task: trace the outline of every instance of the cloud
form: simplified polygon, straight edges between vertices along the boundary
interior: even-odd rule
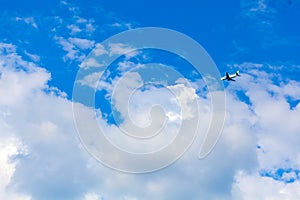
[[[107,51],[106,51],[104,46],[100,44],[96,44],[96,46],[94,50],[94,52],[95,56],[99,56],[107,53]]]
[[[266,177],[261,172],[264,170],[271,171],[283,168],[287,170],[282,176],[282,178],[276,180],[271,174],[269,178],[274,179],[275,183],[289,180],[297,175],[288,172],[288,166],[296,170],[299,169],[298,156],[299,150],[295,142],[296,133],[299,128],[296,122],[299,106],[290,107],[289,99],[300,99],[298,92],[299,82],[288,79],[277,74],[270,72],[275,66],[256,63],[243,63],[232,65],[241,69],[242,77],[237,84],[230,84],[227,89],[227,119],[223,133],[218,144],[210,156],[203,161],[204,165],[211,166],[220,166],[221,169],[207,170],[203,170],[202,173],[210,175],[215,174],[216,177],[220,177],[222,184],[215,185],[204,177],[203,182],[198,180],[197,185],[206,188],[193,195],[197,195],[207,196],[207,198],[230,198],[231,195],[229,191],[238,184],[235,178],[240,170],[263,179]],[[118,77],[111,83],[106,83],[108,91],[114,91],[115,95],[112,97],[115,107],[125,119],[127,115],[132,115],[130,119],[144,126],[149,125],[151,118],[147,109],[150,101],[159,101],[158,105],[164,105],[164,107],[169,120],[176,119],[181,119],[176,112],[173,114],[167,111],[175,111],[171,102],[164,104],[162,99],[170,99],[164,91],[156,88],[136,92],[131,97],[129,108],[125,99],[130,94],[132,89],[141,85],[141,78],[136,72],[122,73],[122,77]],[[114,129],[117,127],[112,127],[104,130],[110,133],[109,138],[124,149],[131,149],[133,152],[141,150],[142,147],[148,147],[144,142],[142,146],[136,145],[119,136],[120,133]],[[209,123],[209,107],[206,106],[210,100],[199,96],[199,100],[202,106],[206,105],[203,111],[201,119],[205,122]],[[183,89],[183,97],[189,97],[189,91],[179,80],[173,88]],[[178,188],[179,192],[175,195],[159,194],[167,198],[174,198],[182,193],[186,194],[188,190]],[[121,68],[128,69],[124,66],[133,65],[134,63],[128,61],[121,63]],[[290,119],[296,119],[287,121],[282,120],[282,113]],[[133,130],[132,126],[126,126],[126,120],[124,125],[125,130]],[[171,187],[176,188],[178,182],[173,180],[175,185],[170,184],[166,187]],[[194,161],[186,165],[195,166],[200,165]],[[191,114],[195,109],[188,109],[187,114]],[[235,163],[233,164],[226,164],[221,161],[225,158],[228,163]],[[201,123],[202,132],[207,127]],[[176,170],[181,170],[185,171],[185,169],[177,166]],[[189,180],[191,176],[189,173],[187,176],[183,175]],[[195,156],[198,150],[193,149],[193,152]],[[226,170],[226,176],[221,173]],[[191,94],[195,95],[195,90]],[[202,144],[195,142],[199,146]],[[196,190],[193,186],[191,190]],[[150,97],[156,97],[155,100]],[[121,70],[125,72],[129,70]],[[196,170],[192,167],[192,171]],[[207,188],[203,186],[207,184]]]
[[[122,43],[112,43],[110,44],[109,45],[109,54],[110,56],[119,55],[125,55],[127,59],[131,57],[132,57],[136,56],[139,52],[136,49],[136,48],[126,44]]]
[[[233,190],[232,191],[234,200],[237,200],[241,199],[245,200],[258,199],[266,199],[279,200],[286,199],[290,200],[295,199],[300,199],[300,193],[298,189],[300,186],[300,182],[298,181],[292,184],[285,184],[287,183],[277,181],[267,177],[261,177],[256,174],[249,174],[242,172],[237,173],[236,178],[236,182],[233,186]]]
[[[79,60],[83,60],[83,58],[80,54],[79,56],[79,52],[76,48],[75,45],[70,42],[64,38],[63,37],[59,37],[55,36],[54,38],[57,42],[58,44],[62,46],[63,50],[67,52],[67,53],[64,57],[65,62],[67,60],[73,60],[77,59]]]
[[[21,151],[25,148],[24,147],[22,143],[17,139],[13,137],[9,137],[7,138],[3,137],[4,135],[9,134],[4,128],[6,125],[1,123],[0,128],[1,126],[2,133],[0,139],[1,137],[0,148],[0,172],[1,170],[0,177],[0,198],[3,199],[27,200],[30,200],[30,196],[20,194],[16,193],[10,188],[8,187],[16,168],[16,163],[10,161],[12,156],[21,155],[25,153]],[[1,122],[3,122],[3,119],[1,119]]]
[[[261,32],[264,39],[270,41],[279,40],[276,32],[276,28],[278,24],[276,24],[275,18],[278,12],[277,10],[271,2],[272,1],[264,0],[254,0],[250,1],[242,0],[241,3],[241,13],[242,17],[245,17],[250,20],[249,22],[254,25],[256,32]],[[266,43],[265,45],[270,45]],[[269,42],[267,43],[271,43],[273,42]]]
[[[80,7],[77,7],[74,3],[68,2],[70,1],[61,0],[60,3],[62,5],[68,8],[69,12],[74,13],[72,14],[76,14],[78,12],[79,8]]]
[[[98,80],[99,80],[103,73],[104,72],[95,72],[93,73],[88,75],[84,77],[82,77],[84,78],[78,81],[83,85],[90,86],[88,87],[94,88],[96,89],[98,84]]]
[[[74,23],[67,25],[67,28],[71,31],[70,34],[71,35],[78,35],[78,34],[83,32],[87,34],[90,34],[96,31],[96,27],[94,19],[89,19],[89,20],[78,16],[74,16],[75,20],[76,19],[75,23]]]
[[[33,28],[38,29],[38,27],[35,21],[34,17],[23,17],[25,18],[20,17],[16,17],[15,20],[17,21],[21,21],[27,24],[32,26]]]
[[[111,133],[107,136],[119,146],[130,151],[136,152],[143,151],[154,151],[168,144],[176,135],[175,133],[179,132],[179,127],[182,120],[186,120],[191,118],[195,118],[194,114],[191,107],[196,98],[196,96],[191,88],[186,87],[182,84],[171,87],[163,88],[149,87],[142,91],[140,87],[143,83],[143,82],[139,74],[135,72],[125,73],[125,75],[119,79],[114,88],[111,99],[113,108],[118,111],[119,117],[122,119],[119,121],[119,128],[130,133],[139,135],[138,131],[142,131],[146,134],[154,134],[158,131],[161,131],[160,135],[143,141],[134,139],[134,138],[123,137],[121,132],[116,130],[116,126],[106,132]],[[164,125],[164,118],[161,114],[161,112],[152,106],[158,105],[163,109],[165,114],[168,116]],[[152,98],[153,95],[157,98]],[[160,130],[162,126],[164,129]]]
[[[267,6],[265,0],[259,0],[255,2],[254,3],[253,7],[252,7],[248,10],[251,12],[266,12],[267,10]]]
[[[40,56],[33,54],[30,53],[26,51],[24,51],[25,55],[29,57],[32,61],[37,62],[41,61],[40,60]]]
[[[88,182],[83,181],[87,178],[80,175],[80,171],[86,168],[85,163],[79,160],[85,157],[85,153],[79,147],[79,143],[77,139],[72,120],[71,103],[62,96],[57,96],[57,93],[49,93],[47,82],[50,78],[50,74],[45,70],[29,62],[24,61],[11,49],[15,49],[12,45],[4,44],[0,44],[3,50],[0,55],[1,57],[0,70],[2,75],[0,81],[0,92],[1,96],[0,107],[1,113],[9,113],[0,117],[1,133],[1,138],[4,137],[8,138],[1,140],[0,152],[2,156],[1,169],[7,168],[6,174],[1,170],[1,176],[6,178],[3,186],[4,192],[0,196],[4,194],[4,199],[18,199],[11,195],[21,195],[30,199],[43,199],[64,198],[74,199],[80,191],[85,191],[83,185],[89,186]],[[12,141],[22,141],[22,143],[18,142],[9,142]],[[9,55],[4,52],[10,51]],[[22,151],[25,147],[27,152]],[[82,164],[78,165],[77,161]]]
[[[1,131],[0,154],[0,197],[4,199],[108,199],[196,199],[200,196],[205,199],[299,199],[299,187],[298,172],[300,159],[298,143],[299,139],[297,132],[299,128],[297,121],[299,114],[299,104],[289,107],[290,99],[299,99],[299,81],[285,78],[273,73],[265,66],[247,64],[247,70],[240,64],[235,65],[241,67],[241,77],[235,82],[227,86],[226,122],[220,140],[209,156],[202,160],[197,159],[203,136],[210,122],[210,99],[197,95],[195,90],[180,81],[169,87],[180,97],[181,106],[185,107],[186,119],[193,118],[194,107],[189,102],[195,100],[199,102],[199,135],[189,150],[173,165],[154,173],[135,175],[120,173],[107,168],[96,161],[84,150],[76,134],[73,122],[72,102],[57,93],[49,93],[48,81],[52,78],[49,72],[33,63],[24,60],[17,54],[15,45],[0,43],[0,69],[1,73],[0,84],[0,127]],[[165,88],[149,87],[144,90],[137,90],[131,97],[130,114],[137,123],[146,125],[151,123],[149,112],[151,105],[161,104],[167,113],[172,111],[173,116],[179,115],[180,104],[174,100],[174,95]],[[119,86],[120,93],[113,97],[116,107],[123,115],[128,113],[127,107],[122,100],[128,93],[128,89],[139,85],[141,77],[136,73],[130,72]],[[107,123],[105,119],[99,117],[99,123],[113,141],[127,148],[131,141],[121,140],[119,127]],[[169,141],[167,135],[178,127],[178,120],[169,119],[170,125],[162,138],[158,141]],[[94,116],[94,110],[82,104],[82,109]],[[278,169],[284,169],[280,179],[275,178],[278,174]],[[187,134],[190,130],[190,126],[184,127]],[[152,117],[158,117],[160,113],[154,112]],[[268,172],[269,176],[263,175],[262,170]],[[143,143],[136,143],[146,150]],[[133,151],[141,150],[133,145]],[[291,178],[296,180],[287,183]],[[88,120],[84,124],[89,127]]]
[[[90,49],[94,47],[95,43],[96,42],[87,39],[77,38],[69,38],[68,40],[73,44],[80,49],[84,50],[86,49]]]
[[[247,128],[255,122],[248,122],[248,116],[252,114],[244,104],[233,98],[229,105],[236,105],[229,116],[236,116],[236,113],[243,113],[238,115],[241,120],[242,124],[236,124],[233,122],[228,122],[227,126],[230,127],[222,138],[223,142],[216,148],[215,153],[212,153],[211,157],[200,162],[197,157],[203,136],[208,127],[210,118],[209,113],[210,112],[209,105],[210,99],[199,99],[201,113],[200,134],[200,140],[194,143],[194,148],[176,164],[169,168],[148,176],[146,175],[140,178],[134,178],[130,181],[132,187],[126,188],[127,193],[120,193],[117,186],[110,188],[112,194],[104,194],[104,198],[117,198],[124,195],[138,198],[142,196],[147,199],[156,198],[168,199],[186,197],[192,199],[198,196],[202,196],[209,199],[230,195],[230,190],[235,172],[240,168],[249,170],[256,164],[255,153],[255,138]],[[114,86],[114,95],[112,97],[115,108],[125,119],[119,126],[126,130],[135,130],[127,121],[126,115],[131,115],[130,119],[139,125],[146,126],[151,123],[151,116],[148,112],[152,105],[162,105],[166,113],[175,113],[171,116],[182,115],[178,111],[178,105],[174,99],[174,94],[170,94],[168,90],[161,88],[150,87],[145,90],[138,90],[131,95],[129,106],[127,100],[133,88],[138,88],[141,83],[141,77],[135,72],[130,72],[123,75]],[[152,151],[158,147],[154,145],[165,145],[169,143],[171,134],[176,132],[179,123],[171,117],[168,119],[173,122],[174,127],[168,127],[163,133],[164,138],[156,139],[152,146],[143,141],[134,142],[129,140],[114,126],[108,126],[101,120],[102,127],[105,133],[110,133],[106,136],[119,147],[134,152],[147,151]],[[189,102],[198,98],[193,89],[188,87],[181,83],[177,83],[171,89],[180,97],[179,99],[186,113],[182,116],[187,119],[193,118],[193,112],[197,109]],[[142,189],[143,195],[138,191],[132,190],[141,183],[146,187]],[[191,127],[186,127],[183,132],[187,133],[192,131]],[[152,119],[159,118],[159,113],[153,113]],[[150,132],[155,130],[158,126],[154,126],[146,131]],[[177,192],[169,193],[165,193],[172,188]],[[215,185],[213,180],[217,179],[219,184]],[[132,177],[126,175],[126,180]],[[222,161],[226,158],[226,164]],[[221,166],[219,167],[210,167],[212,166]],[[185,177],[184,179],[178,177]]]
[[[101,196],[95,193],[88,193],[86,194],[85,194],[83,199],[81,200],[101,200]]]
[[[104,64],[99,62],[94,58],[87,58],[81,65],[80,63],[80,68],[87,68],[100,67],[105,66]],[[90,76],[89,74],[88,76]]]
[[[66,26],[68,27],[67,28],[72,32],[69,34],[73,35],[77,35],[75,34],[82,32],[82,29],[77,26],[79,25],[71,24]]]
[[[245,74],[242,82],[240,85],[251,102],[251,108],[259,120],[258,124],[261,128],[261,133],[258,134],[258,141],[261,149],[258,153],[258,157],[260,161],[261,168],[265,168],[269,169],[275,167],[285,167],[286,160],[289,160],[293,163],[288,163],[289,166],[294,166],[299,168],[299,159],[297,162],[297,155],[299,150],[298,145],[294,144],[294,140],[300,127],[295,120],[300,113],[298,104],[292,110],[288,99],[299,99],[300,97],[299,93],[287,92],[292,90],[297,91],[299,90],[299,83],[294,80],[289,80],[285,83],[277,81],[282,78],[276,74],[270,73],[266,73],[263,71],[253,70],[250,72],[254,75],[252,76]],[[285,115],[285,119],[281,117]]]
[[[74,36],[78,35],[82,33],[86,36],[89,36],[96,31],[97,26],[95,24],[95,20],[92,18],[85,18],[81,16],[80,15],[80,8],[75,4],[77,3],[66,1],[61,1],[60,3],[70,11],[68,12],[72,15],[72,19],[69,19],[67,22],[66,27],[70,32],[68,33],[72,36]]]
[[[116,22],[112,24],[111,23],[111,27],[122,28],[128,29],[132,29],[133,25],[130,23],[124,23]]]
[[[261,14],[269,14],[275,12],[275,10],[271,8],[268,4],[268,1],[264,0],[260,0],[246,1],[242,0],[241,4],[243,9],[244,9],[244,14],[251,17],[255,17]]]
[[[67,52],[67,54],[63,57],[64,61],[83,61],[85,57],[85,55],[83,51],[86,50],[93,48],[95,44],[95,42],[87,39],[77,38],[75,38],[71,37],[67,39],[62,37],[56,36],[54,38],[57,42],[62,48],[63,50]]]
[[[290,105],[289,99],[300,99],[300,94],[291,91],[299,91],[299,82],[284,77],[284,73],[276,74],[269,70],[274,67],[261,64],[257,70],[257,64],[253,64],[253,69],[249,70],[251,63],[239,65],[248,67],[244,70],[250,74],[244,73],[239,81],[239,86],[231,88],[231,90],[239,90],[247,96],[248,100],[242,97],[242,100],[250,103],[249,109],[253,114],[255,122],[252,126],[252,132],[257,136],[257,148],[256,152],[258,160],[258,166],[252,173],[240,172],[236,173],[236,179],[233,188],[233,193],[234,199],[298,199],[300,194],[293,190],[299,186],[299,181],[295,172],[299,170],[299,147],[296,143],[298,136],[299,125],[296,120],[300,113],[298,103],[293,109]]]
[[[0,43],[0,50],[1,54],[12,54],[16,52],[16,46],[10,43]]]

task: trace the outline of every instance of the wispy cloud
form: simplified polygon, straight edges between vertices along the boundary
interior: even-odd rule
[[[23,17],[25,18],[20,17],[16,17],[15,20],[17,21],[21,21],[27,24],[32,26],[33,28],[38,29],[38,26],[35,21],[34,17]]]
[[[267,6],[265,0],[257,0],[259,1],[254,1],[253,3],[253,7],[250,7],[249,10],[251,12],[267,12]]]
[[[67,27],[70,31],[70,35],[78,35],[80,33],[91,34],[96,30],[96,26],[94,20],[92,19],[87,20],[87,19],[78,16],[74,16],[75,22],[71,24],[67,25]]]
[[[130,45],[122,43],[113,43],[109,44],[109,54],[110,56],[119,55],[125,55],[126,57],[126,59],[128,59],[132,57],[136,57],[135,56],[140,53],[139,52],[136,48]]]
[[[69,24],[71,25],[67,25],[67,28],[71,31],[70,34],[72,35],[76,35],[78,33],[82,32],[82,29],[77,26],[79,25],[73,24]]]
[[[121,28],[132,29],[134,25],[131,23],[126,23],[116,22],[112,24],[111,23],[111,27]]]
[[[36,55],[37,54],[32,54],[28,52],[27,52],[25,49],[24,54],[29,57],[32,61],[37,62],[41,61],[40,60],[40,56]]]
[[[87,39],[77,38],[76,38],[70,37],[72,38],[68,38],[68,42],[69,41],[73,44],[78,48],[82,50],[90,49],[94,47],[95,43],[96,42]]]
[[[249,1],[245,0],[241,0],[242,14],[247,17],[248,17],[253,20],[255,20],[256,24],[261,28],[259,29],[265,30],[273,27],[274,19],[273,21],[274,16],[277,12],[275,8],[271,7],[268,0],[253,0]]]
[[[67,61],[81,61],[85,58],[85,54],[83,51],[83,50],[87,50],[93,48],[95,44],[95,42],[87,39],[77,38],[75,38],[71,37],[67,39],[62,37],[56,36],[55,35],[54,39],[62,48],[63,50],[67,52],[68,53],[64,56],[64,60]]]
[[[61,0],[60,3],[62,5],[68,8],[69,11],[75,14],[79,11],[79,7],[72,3],[72,2],[64,0]]]
[[[244,12],[244,14],[253,17],[262,14],[270,14],[276,12],[273,8],[268,5],[268,0],[254,0],[248,1],[242,0],[241,3],[242,8]]]
[[[70,42],[66,39],[62,37],[55,36],[54,38],[57,42],[63,49],[63,50],[67,52],[67,53],[64,57],[64,59],[65,61],[70,60],[83,60],[84,58],[80,53],[78,49],[75,46],[75,45]]]

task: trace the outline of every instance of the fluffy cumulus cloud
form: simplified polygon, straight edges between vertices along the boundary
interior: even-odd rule
[[[0,68],[1,72],[0,87],[1,99],[0,103],[1,113],[1,170],[1,177],[3,177],[1,184],[3,199],[17,199],[10,195],[10,193],[17,195],[21,194],[28,199],[74,199],[85,187],[89,185],[86,181],[86,177],[79,172],[86,170],[86,165],[80,161],[84,157],[84,153],[80,148],[73,126],[72,121],[71,103],[58,93],[55,88],[48,87],[47,83],[50,78],[49,72],[29,62],[23,60],[16,52],[15,46],[8,44],[1,44],[1,59]],[[71,193],[68,188],[73,188]]]
[[[300,195],[299,189],[300,183],[299,181],[295,182],[291,184],[287,184],[283,182],[277,181],[271,178],[267,177],[262,177],[256,174],[251,175],[243,172],[238,172],[235,177],[236,181],[232,187],[233,199],[243,199],[247,200],[256,199],[270,199],[279,200],[286,199],[290,200],[295,199],[299,199]]]
[[[0,168],[1,172],[0,177],[1,177],[0,186],[0,198],[3,199],[8,199],[25,200],[29,200],[30,198],[29,196],[15,193],[10,187],[8,187],[9,183],[10,183],[16,167],[16,163],[11,162],[11,157],[14,156],[18,155],[23,154],[22,149],[24,148],[19,140],[13,137],[7,138],[6,138],[2,135],[6,132],[4,124],[1,124],[1,128],[2,134],[1,133],[0,154]]]
[[[241,100],[247,103],[248,108],[251,112],[256,122],[250,129],[257,139],[257,143],[256,155],[258,162],[258,166],[250,173],[246,173],[242,171],[236,174],[233,194],[236,195],[236,199],[241,199],[242,196],[245,199],[299,199],[299,193],[294,191],[299,183],[299,147],[296,141],[299,140],[299,123],[295,122],[300,115],[299,108],[299,101],[300,97],[297,91],[299,90],[299,82],[287,79],[282,76],[286,73],[274,73],[268,70],[268,74],[264,69],[271,67],[269,66],[249,64],[244,64],[247,68],[248,74],[245,74],[239,82],[239,86],[232,87],[233,90],[237,90],[244,95]],[[277,71],[283,72],[278,69]]]
[[[125,180],[130,180],[130,186],[123,186],[124,191],[120,191],[118,186],[104,189],[103,198],[122,198],[129,197],[140,199],[160,198],[165,199],[180,199],[184,198],[195,199],[202,197],[206,199],[283,199],[297,199],[299,194],[295,190],[299,183],[299,159],[297,139],[298,122],[297,124],[299,93],[299,82],[287,79],[270,71],[273,67],[252,63],[244,63],[235,65],[244,72],[237,82],[228,85],[226,89],[227,99],[226,121],[221,138],[215,148],[207,158],[198,161],[197,157],[202,139],[201,134],[186,154],[178,161],[170,167],[150,175],[134,176],[122,175]],[[169,108],[175,113],[167,115],[171,119],[176,115],[176,106],[172,109],[172,103],[163,104],[163,100],[169,99],[166,91],[156,88],[136,92],[131,94],[130,105],[124,105],[122,99],[128,95],[126,91],[132,87],[138,87],[142,79],[135,73],[128,73],[127,75],[123,74],[124,78],[119,87],[117,83],[113,85],[121,90],[113,98],[117,107],[123,114],[128,112],[127,108],[133,111],[131,119],[146,125],[152,121],[146,117],[141,118],[138,116],[149,116],[149,102],[157,102],[164,106],[165,112]],[[209,119],[209,99],[198,97],[201,106],[200,130],[206,130]],[[182,92],[186,98],[195,92],[182,84],[171,86]],[[126,144],[131,143],[125,140],[119,141],[120,137],[115,137],[110,140]],[[282,119],[282,114],[290,117],[285,120]],[[111,127],[109,133],[118,132]]]
[[[100,164],[85,151],[78,138],[73,121],[72,102],[54,88],[49,87],[48,82],[51,78],[51,73],[18,56],[15,45],[0,43],[0,92],[1,96],[0,101],[0,199],[69,199],[82,200],[115,199],[256,199],[299,199],[299,166],[300,162],[299,145],[299,124],[297,120],[300,116],[299,99],[300,83],[295,80],[289,80],[282,76],[275,74],[268,68],[250,63],[237,65],[241,68],[241,75],[236,82],[229,83],[226,88],[226,119],[221,137],[215,148],[205,159],[199,160],[197,156],[203,140],[203,133],[207,130],[211,114],[210,99],[196,94],[196,90],[181,82],[165,88],[150,87],[136,92],[130,95],[127,87],[138,87],[142,80],[135,71],[126,75],[119,86],[119,92],[111,97],[123,117],[129,115],[133,121],[146,126],[151,123],[151,117],[158,117],[162,112],[150,112],[151,105],[162,105],[169,123],[168,130],[176,130],[182,120],[192,120],[195,115],[191,102],[196,100],[199,104],[199,135],[190,148],[175,164],[154,173],[135,175],[117,172]],[[128,147],[131,141],[121,140],[119,127],[108,123],[100,118],[101,126],[110,133],[111,141]],[[76,41],[68,40],[72,45],[85,48],[86,41]],[[94,87],[93,83],[96,79],[91,75],[85,84]],[[130,96],[130,105],[124,105],[122,98]],[[127,125],[125,119],[120,125],[130,131],[132,127]],[[87,112],[94,112],[90,107],[81,106]],[[117,53],[125,47],[112,47]],[[161,138],[162,141],[171,138]],[[178,96],[177,101],[173,94]]]

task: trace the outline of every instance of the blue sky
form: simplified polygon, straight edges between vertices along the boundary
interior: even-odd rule
[[[0,199],[50,199],[98,200],[117,199],[123,200],[148,199],[299,199],[300,173],[299,125],[300,109],[300,60],[299,56],[300,42],[299,12],[300,4],[299,0],[278,0],[184,1],[100,1],[94,0],[17,1],[1,2],[0,13],[0,144]],[[212,80],[200,73],[184,58],[166,51],[151,49],[136,49],[134,45],[122,43],[109,43],[105,46],[103,41],[121,32],[144,27],[159,27],[171,29],[184,34],[203,46],[215,63],[220,74],[240,70],[242,77],[237,77],[235,82],[224,82],[226,99],[224,127],[216,145],[207,157],[198,160],[199,150],[211,122],[212,109],[211,98],[215,95],[220,95],[219,90],[209,91],[206,85]],[[163,169],[139,175],[120,172],[123,166],[147,168],[148,163],[130,162],[124,158],[117,160],[119,168],[114,165],[115,153],[98,150],[97,135],[82,135],[79,131],[96,132],[94,128],[100,126],[107,139],[123,151],[138,153],[153,152],[169,145],[176,137],[176,133],[179,129],[189,137],[198,122],[197,137],[185,153],[174,149],[153,162],[153,166],[159,165],[178,153],[183,153],[176,162]],[[160,135],[140,140],[127,136],[137,131],[136,124],[144,128],[140,133],[146,135],[161,129],[163,116],[166,121]],[[77,83],[81,92],[78,101],[73,101],[73,88]],[[107,163],[102,164],[96,160],[99,152],[106,153]],[[110,65],[105,67],[104,56],[119,58]],[[95,111],[90,103],[91,99],[86,99],[91,92],[95,92]],[[180,50],[180,41],[175,40],[173,45]],[[156,105],[162,106],[163,110],[149,109]],[[112,160],[112,169],[106,166]],[[78,107],[72,111],[73,102]],[[96,119],[98,125],[92,123]]]

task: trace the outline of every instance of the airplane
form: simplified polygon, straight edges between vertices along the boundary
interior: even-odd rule
[[[237,72],[234,74],[229,75],[229,74],[227,71],[225,76],[221,78],[221,80],[234,81],[236,80],[232,79],[236,77],[236,76],[240,76],[239,71],[235,71]]]

